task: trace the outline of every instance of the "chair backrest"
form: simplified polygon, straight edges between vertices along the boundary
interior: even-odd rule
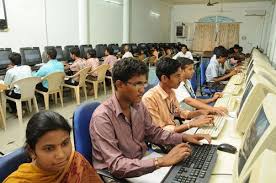
[[[87,76],[87,73],[90,71],[91,67],[86,67],[82,69],[77,73],[74,75],[79,75],[79,86],[84,86],[85,84],[85,80]]]
[[[205,73],[207,68],[210,61],[210,58],[203,58],[201,59],[200,68],[200,84],[201,86],[205,84],[206,80],[206,75]]]
[[[196,84],[198,84],[197,81],[197,72],[194,72],[194,74],[190,81],[191,81],[191,84],[194,91],[196,92],[197,90],[198,85]]]
[[[73,119],[73,125],[74,137],[75,149],[80,153],[92,164],[92,145],[89,130],[89,126],[92,115],[94,111],[100,104],[99,102],[86,102],[78,107],[74,112]]]
[[[30,160],[27,153],[25,152],[24,148],[20,148],[15,151],[2,157],[0,157],[0,182],[4,182],[2,181],[7,177],[13,172],[18,169],[18,168],[21,164],[30,162]]]
[[[92,72],[97,74],[97,81],[101,82],[105,80],[106,73],[110,66],[107,64],[103,64],[97,67],[97,68],[93,70],[94,71]]]
[[[63,72],[56,72],[52,73],[47,76],[46,76],[44,80],[47,80],[48,82],[48,92],[51,92],[59,90],[61,88],[61,84],[65,82],[64,81],[65,73]]]
[[[41,83],[41,78],[37,77],[30,77],[22,79],[16,81],[11,84],[11,88],[18,86],[20,89],[21,96],[21,100],[30,99],[28,98],[33,98],[35,93],[35,87],[40,81]]]

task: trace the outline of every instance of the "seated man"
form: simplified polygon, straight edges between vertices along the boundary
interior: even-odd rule
[[[227,57],[228,57],[228,53],[226,49],[222,46],[219,46],[214,49],[214,54],[210,61],[208,65],[205,73],[206,75],[206,81],[207,83],[212,82],[219,83],[220,81],[224,81],[228,79],[232,76],[236,74],[237,74],[238,71],[237,70],[233,70],[227,74],[225,74],[225,70],[221,67],[223,66],[225,62]]]
[[[121,178],[139,176],[151,172],[160,167],[171,166],[181,161],[189,156],[191,152],[191,147],[184,142],[198,143],[198,141],[204,138],[210,141],[210,135],[194,135],[171,133],[155,126],[152,122],[150,115],[141,101],[145,86],[147,83],[146,77],[148,69],[145,63],[132,58],[128,58],[116,62],[112,71],[112,77],[116,90],[115,94],[100,105],[93,114],[90,124],[90,134],[92,141],[93,167],[97,169],[106,169],[111,172],[114,176]],[[178,144],[167,154],[160,158],[141,160],[147,149],[146,141],[158,144]]]
[[[26,65],[21,65],[21,55],[18,53],[17,53],[14,52],[9,55],[9,60],[11,61],[11,65],[9,66],[4,79],[4,84],[9,85],[14,82],[18,80],[23,79],[29,77],[31,77],[31,70],[30,66]],[[12,98],[19,99],[21,98],[20,89],[21,88],[14,86],[16,87],[12,88],[11,89],[6,91],[6,95]],[[7,101],[9,104],[11,109],[10,112],[15,113],[16,111],[16,105],[13,101],[7,100]]]
[[[129,47],[130,46],[126,45],[124,47],[124,56],[123,54],[122,58],[126,58],[133,57],[132,53],[129,51]]]
[[[221,94],[223,93],[215,93],[213,97],[211,98],[205,99],[197,97],[193,89],[190,81],[189,80],[193,78],[194,72],[194,61],[187,58],[179,57],[177,60],[181,63],[182,75],[182,81],[179,86],[175,91],[176,97],[179,103],[183,102],[184,103],[188,105],[187,108],[191,110],[198,109],[204,109],[214,111],[217,113],[222,114],[227,113],[227,109],[223,107],[213,107],[207,104],[209,104],[214,102],[223,95]]]
[[[177,59],[179,57],[183,57],[188,58],[192,60],[193,60],[193,58],[192,54],[189,50],[187,46],[188,45],[183,44],[181,45],[180,45],[178,49],[179,51],[174,57],[173,55],[173,59]]]
[[[55,48],[49,48],[47,51],[47,58],[49,61],[40,68],[37,72],[33,74],[33,76],[38,77],[43,77],[55,72],[64,72],[64,67],[63,63],[59,62],[56,58],[57,54],[57,52]],[[42,91],[47,92],[48,90],[48,81],[43,81],[43,82],[36,85],[36,89]]]
[[[107,48],[106,48],[105,52],[105,56],[106,56],[104,60],[103,64],[108,64],[110,66],[108,71],[107,71],[106,75],[111,76],[112,69],[114,64],[116,63],[118,59],[117,58],[114,54],[114,52],[113,48],[109,47]]]
[[[213,123],[213,116],[207,115],[210,111],[205,110],[191,111],[185,110],[181,110],[173,89],[177,89],[181,81],[181,76],[182,70],[179,61],[169,58],[165,58],[160,60],[157,64],[156,69],[156,74],[159,80],[159,84],[152,88],[147,92],[143,96],[142,100],[144,104],[147,108],[150,114],[153,121],[156,125],[161,127],[166,130],[181,133],[187,130],[192,127],[200,127],[209,123]],[[175,117],[179,117],[185,119],[190,119],[198,116],[204,114],[206,114],[198,118],[194,119],[187,123],[181,125],[177,125],[174,120]]]
[[[70,49],[70,57],[74,60],[73,64],[69,66],[67,64],[66,68],[70,67],[69,68],[69,71],[65,72],[69,75],[72,75],[76,73],[82,69],[85,68],[86,64],[86,63],[85,59],[80,58],[80,51],[78,47],[74,47]],[[77,86],[78,84],[79,79],[78,77],[76,78],[71,78],[65,81],[66,84],[73,85]]]

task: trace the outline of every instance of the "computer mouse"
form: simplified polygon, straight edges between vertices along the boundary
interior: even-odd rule
[[[218,145],[217,149],[221,151],[227,152],[230,153],[235,154],[237,150],[237,148],[229,144],[224,143],[219,145]]]

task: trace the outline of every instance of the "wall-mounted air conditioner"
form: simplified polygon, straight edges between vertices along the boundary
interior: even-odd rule
[[[176,37],[180,37],[185,38],[188,36],[188,29],[187,25],[186,25],[183,23],[176,25]]]
[[[245,10],[245,16],[265,16],[266,14],[266,10]]]

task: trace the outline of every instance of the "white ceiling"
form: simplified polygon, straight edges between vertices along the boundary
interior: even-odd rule
[[[207,4],[208,2],[208,0],[159,0],[170,4],[178,5],[183,4]],[[266,1],[273,1],[271,0],[241,0],[243,1],[239,0],[211,0],[211,3],[216,2],[230,3],[234,2],[238,3],[237,2],[241,3],[239,2],[249,2]]]

